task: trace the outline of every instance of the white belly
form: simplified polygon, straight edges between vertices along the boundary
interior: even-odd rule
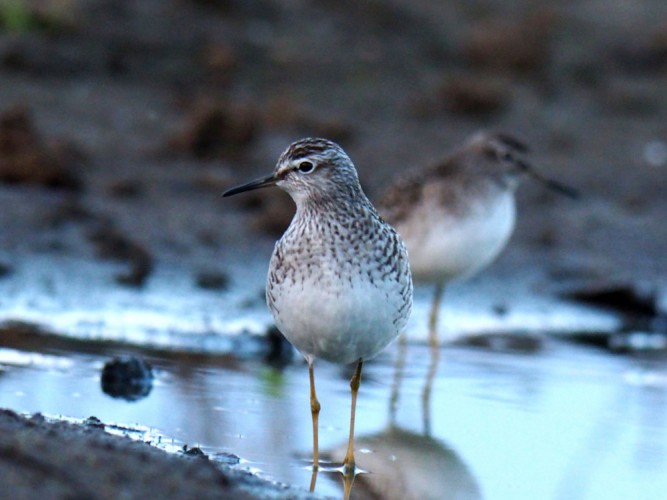
[[[274,286],[272,310],[277,327],[302,354],[339,363],[349,363],[374,357],[392,341],[396,338],[405,325],[393,323],[393,319],[402,301],[398,290],[380,288],[359,276],[342,281],[334,276],[334,270],[330,269],[317,279],[305,279],[301,284],[288,280]]]
[[[512,233],[515,221],[515,201],[513,193],[508,192],[498,196],[492,203],[479,204],[471,209],[463,216],[456,218],[434,205],[421,207],[409,218],[396,227],[408,250],[414,280],[437,282],[446,282],[454,279],[470,277],[492,262],[504,247]]]

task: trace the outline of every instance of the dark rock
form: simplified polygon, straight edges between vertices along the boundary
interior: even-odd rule
[[[120,398],[129,401],[136,401],[144,398],[148,396],[152,390],[153,374],[151,366],[145,362],[142,358],[134,357],[120,357],[113,359],[105,364],[101,377],[101,385],[103,392],[114,398]]]

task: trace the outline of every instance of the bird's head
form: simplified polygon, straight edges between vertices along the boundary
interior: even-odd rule
[[[306,138],[292,143],[280,156],[273,173],[268,176],[231,189],[225,192],[222,196],[229,196],[242,192],[275,185],[288,192],[298,205],[303,202],[337,198],[343,196],[354,196],[361,192],[358,177],[354,165],[343,149],[332,141],[320,138]]]
[[[520,180],[526,176],[532,177],[550,189],[572,198],[576,198],[578,194],[575,190],[545,176],[525,159],[525,155],[530,151],[524,143],[510,135],[500,133],[492,134],[484,132],[480,132],[471,137],[460,154],[467,159],[470,165],[475,165],[480,171],[495,177],[498,181],[512,189],[516,188]]]

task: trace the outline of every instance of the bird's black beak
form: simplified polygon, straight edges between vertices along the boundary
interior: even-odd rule
[[[578,199],[581,195],[577,190],[545,176],[542,173],[535,169],[530,165],[524,162],[518,162],[521,170],[544,185],[544,186],[553,191],[572,199]]]
[[[573,199],[578,199],[580,195],[579,191],[573,188],[551,179],[544,176],[535,170],[528,171],[531,176],[541,182],[544,186],[553,191],[560,194]]]
[[[230,189],[224,192],[222,196],[225,197],[231,196],[240,193],[253,190],[271,186],[275,185],[278,180],[274,174],[272,175],[252,181],[247,183]]]

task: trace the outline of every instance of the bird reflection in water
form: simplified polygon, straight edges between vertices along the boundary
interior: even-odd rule
[[[389,406],[389,422],[387,428],[379,433],[357,437],[357,449],[368,451],[357,456],[357,470],[352,474],[345,474],[342,468],[337,471],[342,474],[343,494],[345,499],[364,500],[376,499],[389,500],[460,499],[467,500],[480,499],[482,495],[478,484],[468,468],[453,449],[431,436],[431,408],[432,390],[440,359],[440,348],[436,345],[430,345],[430,362],[421,394],[423,432],[419,433],[402,428],[396,422],[399,389],[403,378],[407,347],[406,341],[400,339],[397,360]],[[326,455],[337,456],[341,449],[331,449]]]
[[[427,375],[422,390],[421,398],[422,408],[422,417],[423,433],[426,437],[431,435],[431,412],[430,408],[432,391],[436,373],[438,369],[440,357],[440,347],[438,343],[430,342],[429,344],[430,360]],[[390,425],[396,426],[396,412],[398,407],[400,388],[404,374],[405,361],[407,354],[407,335],[399,337],[397,358],[395,366],[395,370],[390,399],[389,413]]]

